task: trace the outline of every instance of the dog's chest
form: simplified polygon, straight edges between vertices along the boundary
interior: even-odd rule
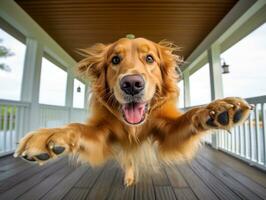
[[[136,146],[133,147],[135,148],[124,149],[120,146],[116,146],[113,148],[114,152],[114,155],[116,159],[121,165],[122,167],[126,165],[131,165],[136,169],[140,169],[146,171],[153,170],[154,172],[159,165],[158,145],[154,142],[153,141],[153,140],[149,138],[144,141]]]

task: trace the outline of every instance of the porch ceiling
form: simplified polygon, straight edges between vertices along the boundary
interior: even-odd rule
[[[136,35],[136,37],[144,37],[154,41],[159,41],[163,39],[169,40],[182,47],[181,55],[186,59],[190,54],[229,11],[235,4],[238,0],[225,0],[221,1],[213,0],[150,0],[146,1],[136,0],[75,0],[77,1],[69,0],[15,0],[28,14],[76,60],[80,60],[80,56],[74,51],[78,48],[84,48],[98,42],[109,43],[114,41],[124,36],[129,33]]]

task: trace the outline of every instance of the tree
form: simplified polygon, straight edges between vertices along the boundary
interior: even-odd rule
[[[14,55],[9,49],[2,45],[0,45],[0,58],[4,57],[4,58]],[[10,72],[11,70],[11,68],[7,65],[4,63],[0,63],[0,70],[2,70]],[[2,42],[1,38],[0,40],[0,44]]]

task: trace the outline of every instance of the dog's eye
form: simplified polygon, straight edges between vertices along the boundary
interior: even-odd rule
[[[112,59],[112,63],[113,65],[117,65],[121,62],[121,58],[118,56],[114,56]]]
[[[154,58],[150,55],[147,55],[146,58],[146,62],[150,64],[154,62]]]

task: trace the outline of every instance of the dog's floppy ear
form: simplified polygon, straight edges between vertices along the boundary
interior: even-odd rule
[[[163,82],[164,86],[163,88],[165,93],[178,93],[176,90],[176,85],[177,81],[181,78],[180,74],[177,73],[177,68],[179,68],[179,65],[183,62],[181,57],[175,53],[181,49],[179,48],[171,42],[164,40],[157,44],[157,47],[160,60],[160,67],[163,80],[168,80]]]
[[[78,53],[85,57],[84,59],[77,63],[76,69],[78,74],[86,79],[94,80],[98,78],[103,70],[103,68],[106,63],[107,56],[106,54],[107,48],[108,46],[101,43],[97,43],[91,47],[84,49],[79,49]]]
[[[180,65],[183,61],[181,57],[176,54],[179,50],[180,52],[180,48],[173,44],[173,43],[166,40],[161,40],[157,45],[158,50],[160,59],[161,61],[161,68],[162,72],[167,73],[172,73],[174,70],[175,72],[177,67],[178,69]]]

